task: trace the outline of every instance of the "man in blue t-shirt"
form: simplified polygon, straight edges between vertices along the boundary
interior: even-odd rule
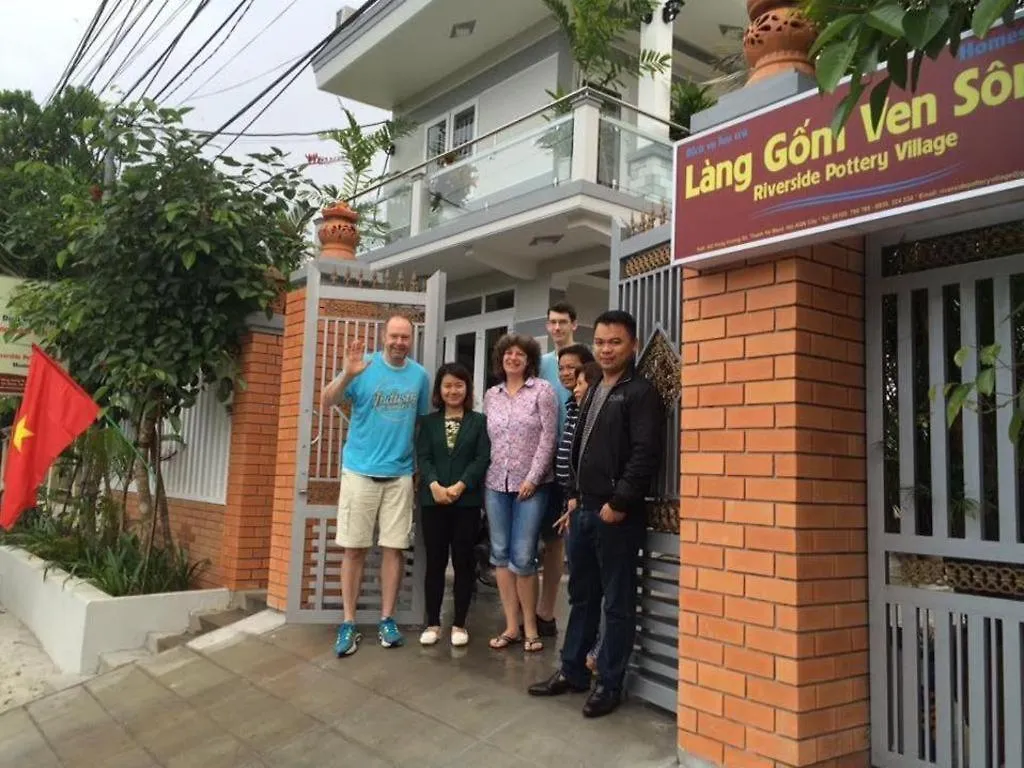
[[[344,550],[341,575],[344,620],[339,628],[334,649],[339,658],[355,653],[361,640],[355,622],[366,554],[372,546],[374,527],[379,524],[378,546],[382,549],[381,568],[382,615],[378,627],[378,639],[384,648],[399,647],[404,641],[393,619],[404,563],[403,551],[410,546],[413,521],[414,434],[418,417],[427,414],[431,397],[429,377],[423,366],[408,358],[415,330],[407,317],[392,316],[385,325],[382,350],[367,356],[364,342],[356,339],[347,350],[342,373],[323,389],[321,401],[323,410],[340,404],[344,398],[352,407],[343,451],[336,542]]]

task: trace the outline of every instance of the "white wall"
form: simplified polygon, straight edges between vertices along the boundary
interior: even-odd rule
[[[566,300],[576,309],[578,321],[580,327],[592,328],[594,319],[608,308],[608,291],[569,281],[566,292]]]
[[[392,158],[392,169],[397,171],[412,168],[426,160],[426,128],[451,109],[475,102],[477,107],[476,124],[476,136],[480,136],[500,127],[533,110],[541,107],[551,101],[545,90],[555,90],[557,84],[558,54],[553,54],[516,72],[510,72],[508,78],[497,84],[478,91],[460,92],[458,105],[451,107],[449,98],[434,99],[437,106],[432,109],[430,103],[416,109],[417,116],[422,116],[416,130],[396,143],[396,151]],[[543,117],[537,116],[476,145],[477,155],[545,124]],[[511,150],[498,159],[503,167],[514,168],[531,154],[525,150]],[[499,68],[503,63],[495,63]],[[533,150],[532,155],[540,154]]]

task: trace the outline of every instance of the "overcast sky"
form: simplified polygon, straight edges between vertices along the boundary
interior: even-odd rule
[[[251,8],[219,52],[167,101],[175,107],[198,87],[198,92],[189,102],[195,111],[186,119],[191,128],[214,130],[288,68],[283,64],[306,52],[333,28],[336,11],[344,5],[358,6],[363,0],[296,0],[293,6],[237,58],[229,59],[290,4],[292,0],[252,0]],[[38,101],[44,101],[65,68],[101,0],[0,0],[0,88],[32,91]],[[312,70],[308,67],[291,86],[248,131],[265,133],[312,131],[342,125],[343,118],[338,98],[317,90]],[[156,0],[98,76],[96,86],[102,85],[120,64],[150,19],[163,7],[147,38],[181,6],[182,10],[115,82],[123,89],[130,87],[167,47],[198,5],[200,0]],[[233,11],[239,0],[213,0],[187,31],[168,60],[149,95],[154,95]],[[315,139],[259,139],[243,137],[228,151],[235,156],[277,146],[289,152],[298,165],[308,152],[333,155],[333,144]],[[131,18],[147,5],[147,0],[109,0],[107,8],[120,7],[82,63],[109,46],[101,44],[117,27],[129,7],[135,5]],[[318,183],[339,183],[340,166],[311,167],[306,173]],[[346,102],[362,123],[386,118],[386,113],[364,105]],[[86,68],[81,68],[72,78],[72,84],[83,84],[100,56]],[[186,70],[186,74],[222,41],[230,25]],[[262,102],[228,130],[240,131],[266,101]],[[201,96],[233,86],[262,74],[253,82],[205,98]]]

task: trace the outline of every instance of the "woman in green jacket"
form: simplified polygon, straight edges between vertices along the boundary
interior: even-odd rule
[[[425,591],[428,625],[419,638],[422,645],[432,645],[438,642],[441,630],[440,617],[449,552],[454,571],[454,613],[450,639],[452,646],[465,646],[470,638],[465,628],[475,575],[474,550],[483,503],[483,481],[490,459],[490,445],[484,415],[472,410],[473,397],[471,373],[458,363],[447,363],[438,370],[434,380],[433,403],[436,410],[423,418],[417,436],[417,454],[420,476],[421,518],[426,552]]]

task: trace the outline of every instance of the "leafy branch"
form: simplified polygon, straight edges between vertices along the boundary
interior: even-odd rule
[[[626,33],[638,30],[646,17],[655,11],[660,4],[657,0],[542,0],[554,16],[569,45],[572,56],[578,67],[577,85],[589,85],[606,89],[621,85],[622,77],[627,73],[645,76],[661,73],[671,66],[671,55],[643,48],[634,54],[625,50],[624,41]]]
[[[1024,390],[1009,394],[996,392],[998,371],[1009,369],[1013,373],[1013,369],[1001,360],[1002,348],[998,343],[977,349],[978,374],[973,381],[947,384],[944,389],[947,425],[952,426],[965,407],[980,412],[992,412],[1001,408],[1008,408],[1012,410],[1008,437],[1014,445],[1019,445],[1024,431]],[[969,347],[961,347],[955,354],[953,359],[956,366],[962,369],[972,351]],[[991,405],[983,405],[982,399],[991,401]],[[1024,307],[1020,307],[1014,313],[1022,311]],[[929,394],[934,398],[934,390]]]
[[[365,194],[367,190],[376,187],[395,175],[387,170],[387,159],[382,170],[379,166],[379,160],[382,154],[389,159],[394,152],[396,142],[412,133],[416,127],[415,123],[401,118],[385,121],[370,130],[360,124],[352,112],[345,108],[344,113],[347,123],[344,127],[321,134],[321,138],[336,142],[344,167],[344,177],[338,196],[348,202],[351,208],[360,215],[360,232],[365,241],[384,240],[389,229],[388,223],[379,217],[379,201]]]
[[[891,87],[915,92],[925,58],[936,60],[947,48],[954,57],[959,49],[962,33],[969,29],[982,39],[1000,18],[1008,25],[1013,23],[1016,11],[1024,6],[1024,0],[804,0],[804,12],[818,24],[821,31],[811,51],[819,87],[822,92],[833,93],[844,76],[851,76],[850,91],[837,107],[832,127],[837,132],[846,124],[867,86],[873,82],[869,98],[870,113],[875,126],[880,121]],[[886,64],[884,76],[875,74],[882,62]]]

